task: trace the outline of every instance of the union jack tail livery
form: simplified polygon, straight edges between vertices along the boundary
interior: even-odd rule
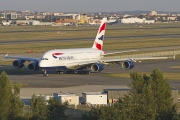
[[[99,49],[97,50],[102,50],[103,46],[103,42],[105,33],[106,26],[107,18],[103,18],[100,26],[96,37],[92,48]]]

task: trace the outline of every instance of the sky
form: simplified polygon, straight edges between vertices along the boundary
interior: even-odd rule
[[[180,12],[180,0],[0,0],[0,11],[9,10],[21,11],[24,10],[36,11],[47,12],[108,12],[127,11],[141,10],[144,11],[150,11],[154,10],[157,11],[176,12]]]

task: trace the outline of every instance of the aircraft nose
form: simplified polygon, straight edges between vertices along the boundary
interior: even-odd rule
[[[39,62],[39,67],[44,67],[44,65],[42,61]]]

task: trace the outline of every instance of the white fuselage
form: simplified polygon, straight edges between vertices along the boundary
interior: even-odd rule
[[[101,55],[102,55],[105,53],[101,50],[99,50],[91,48],[80,48],[76,49],[57,49],[48,51],[43,54],[41,60],[39,62],[39,67],[42,68],[55,68],[53,67],[61,68],[66,69],[64,68],[71,69],[77,69],[77,66],[74,66],[74,64],[79,64],[90,61],[97,61],[101,59]]]

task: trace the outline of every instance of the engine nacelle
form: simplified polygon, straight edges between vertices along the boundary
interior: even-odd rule
[[[32,62],[34,63],[30,63],[28,66],[28,70],[31,71],[35,71],[39,70],[38,62]]]
[[[126,61],[122,63],[122,67],[126,69],[131,69],[135,67],[133,66],[135,66],[133,61],[129,60],[126,60]]]
[[[25,67],[24,66],[24,62],[26,61],[19,60],[15,60],[14,62],[13,60],[13,64],[12,62],[13,67],[18,69],[19,68]]]
[[[94,72],[98,72],[103,70],[104,68],[105,67],[101,64],[97,63],[98,64],[92,64],[91,66],[91,70]]]

